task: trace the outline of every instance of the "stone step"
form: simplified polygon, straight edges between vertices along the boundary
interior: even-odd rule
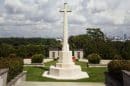
[[[20,85],[18,86],[105,86],[105,84],[103,83],[87,82],[25,82]]]

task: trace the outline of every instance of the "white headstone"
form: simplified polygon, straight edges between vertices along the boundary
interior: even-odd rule
[[[83,50],[75,50],[74,53],[74,57],[76,57],[76,59],[83,59]]]
[[[57,50],[50,50],[49,53],[49,58],[54,59],[58,58],[59,56],[59,51]]]

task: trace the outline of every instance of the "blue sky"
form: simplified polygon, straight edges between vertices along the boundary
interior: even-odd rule
[[[129,7],[130,0],[0,0],[0,37],[42,37],[62,37],[63,29],[63,23],[62,25],[63,19],[63,14],[58,11],[63,8],[63,3],[68,1],[69,7],[72,11],[73,12],[69,14],[69,34],[72,35],[82,34],[86,33],[86,28],[91,27],[96,27],[101,28],[103,32],[110,36],[111,35],[117,35],[121,36],[123,34],[128,34],[130,37],[130,5]]]

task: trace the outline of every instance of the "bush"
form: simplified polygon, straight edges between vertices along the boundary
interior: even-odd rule
[[[59,59],[59,57],[55,58],[53,58],[54,61],[58,61]]]
[[[99,64],[101,59],[101,57],[97,54],[93,53],[93,54],[88,55],[88,62],[94,64]]]
[[[113,59],[116,60],[122,60],[122,59],[121,55],[116,54]]]
[[[17,57],[10,57],[12,58],[8,57],[6,58],[1,58],[0,61],[0,69],[5,68],[9,68],[7,80],[8,82],[19,74],[23,71],[23,60],[21,58]]]
[[[125,60],[115,60],[111,61],[108,65],[108,71],[111,76],[119,81],[122,81],[123,79],[122,75],[122,71],[120,70],[125,70],[130,71],[130,62],[129,62]]]
[[[130,62],[129,62],[125,60],[115,60],[111,61],[108,65],[108,71],[112,73],[117,73],[121,71],[121,70],[125,70],[130,71],[130,65],[129,67],[130,63]]]
[[[7,57],[12,58],[17,58],[16,54],[11,54]]]
[[[44,55],[40,54],[36,54],[32,56],[32,63],[42,63],[43,61]]]

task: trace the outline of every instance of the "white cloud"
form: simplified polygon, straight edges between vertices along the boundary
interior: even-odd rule
[[[4,18],[2,17],[0,17],[0,23],[4,23]]]
[[[87,8],[90,13],[94,13],[104,11],[108,9],[108,8],[107,4],[105,0],[99,0],[101,1],[97,0],[90,0],[88,3],[88,4]]]
[[[18,36],[40,36],[38,35],[47,36],[52,36],[50,37],[58,36],[62,34],[62,27],[63,17],[62,19],[63,14],[58,12],[60,11],[59,10],[63,8],[63,4],[64,2],[68,2],[69,4],[69,9],[73,10],[71,14],[69,14],[70,32],[71,36],[73,34],[77,34],[84,33],[86,28],[90,26],[97,26],[103,28],[103,32],[107,32],[115,30],[114,26],[118,26],[122,25],[124,27],[120,27],[123,29],[124,28],[130,29],[129,24],[130,26],[130,17],[128,12],[130,9],[130,5],[129,7],[130,0],[84,0],[12,0],[0,0],[1,4],[0,2],[0,12],[5,15],[1,17],[0,18],[0,23],[13,24],[13,25],[18,24],[30,24],[30,26],[25,26],[21,27],[21,26],[12,27],[4,26],[4,28],[9,28],[12,30],[11,34],[19,34]],[[34,32],[33,34],[32,29],[35,29],[37,33],[34,35]],[[20,28],[20,31],[15,31],[16,28]],[[115,31],[115,33],[120,33],[119,31]],[[7,32],[4,32],[3,30],[2,35]],[[128,33],[125,29],[124,32],[126,32]],[[31,24],[35,24],[36,25],[31,25]],[[11,36],[9,33],[8,36]],[[120,29],[120,31],[124,31],[122,30]],[[5,34],[6,36],[8,35],[6,34]],[[113,25],[113,29],[112,27]],[[51,31],[51,35],[50,33]]]
[[[78,24],[80,24],[81,25],[85,23],[86,23],[86,19],[83,15],[73,14],[69,17],[69,23],[71,24],[75,24],[73,25]]]
[[[26,12],[33,12],[37,10],[38,6],[37,8],[37,4],[33,3],[35,4],[29,4],[32,2],[28,3],[24,2],[24,0],[12,0],[14,1],[10,0],[5,0],[5,7],[6,7],[8,11],[10,11],[14,13],[18,13],[21,12],[19,13]],[[32,0],[28,0],[30,1]],[[33,10],[34,11],[32,11],[32,10]]]

